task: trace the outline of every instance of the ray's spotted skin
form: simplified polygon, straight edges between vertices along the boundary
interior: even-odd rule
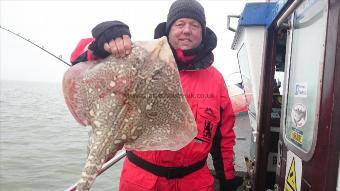
[[[172,53],[165,37],[153,41],[143,42],[135,42],[131,54],[125,58],[119,59],[110,56],[105,59],[95,62],[80,63],[70,68],[64,75],[63,88],[65,100],[70,111],[77,121],[83,125],[93,127],[88,147],[89,151],[86,163],[77,186],[77,190],[89,190],[96,177],[97,173],[110,155],[118,150],[124,145],[126,149],[147,150],[177,150],[185,146],[196,136],[197,130],[195,121],[189,106],[186,101],[180,85],[179,76]]]

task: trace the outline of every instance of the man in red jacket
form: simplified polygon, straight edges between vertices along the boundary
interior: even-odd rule
[[[216,47],[217,38],[213,31],[206,26],[204,9],[200,3],[195,0],[177,0],[171,5],[166,22],[159,24],[155,30],[154,38],[166,36],[171,47],[179,70],[182,88],[196,120],[198,131],[196,138],[185,147],[177,151],[127,151],[127,158],[124,162],[120,182],[120,191],[214,191],[214,180],[207,166],[206,160],[209,153],[212,154],[213,162],[220,185],[220,191],[234,191],[242,182],[242,178],[236,177],[233,162],[234,157],[233,148],[235,141],[234,127],[235,117],[228,94],[223,77],[217,69],[211,66],[214,60],[212,50]],[[98,24],[92,31],[93,38],[83,39],[72,54],[70,61],[74,64],[85,61],[105,58],[111,54],[117,57],[126,57],[131,51],[131,36],[127,25],[119,21],[109,21]]]

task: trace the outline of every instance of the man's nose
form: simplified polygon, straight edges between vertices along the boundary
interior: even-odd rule
[[[191,26],[189,24],[185,24],[187,25],[184,25],[183,29],[183,33],[188,34],[192,33],[191,32]]]

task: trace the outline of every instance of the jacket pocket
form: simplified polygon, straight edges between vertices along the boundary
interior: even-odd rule
[[[220,120],[220,110],[211,104],[199,104],[197,109],[196,120],[198,131],[198,133],[196,139],[203,142],[211,143],[216,131],[216,129]]]

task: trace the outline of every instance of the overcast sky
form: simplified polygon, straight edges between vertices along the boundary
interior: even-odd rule
[[[100,22],[111,20],[119,20],[124,22],[129,25],[132,36],[132,40],[136,41],[143,40],[152,40],[155,26],[159,23],[165,21],[168,10],[173,1],[164,0],[142,1],[133,1],[129,0],[125,1],[108,0],[102,1],[81,0],[71,1],[20,1],[16,0],[6,1],[0,0],[0,9],[1,26],[5,27],[29,39],[37,44],[45,46],[44,48],[57,55],[62,55],[62,58],[68,62],[71,53],[81,38],[91,37],[91,29]],[[25,41],[1,29],[0,32],[0,38],[1,80],[47,81],[50,82],[61,82],[64,73],[68,68],[68,66]],[[207,24],[217,34],[218,40],[218,48],[214,50],[215,56],[215,65],[227,79],[231,73],[238,71],[236,53],[230,48],[234,36],[233,32],[227,30],[227,15],[240,15],[246,2],[260,1],[262,0],[221,0],[217,1],[209,0],[201,0],[206,12]]]

